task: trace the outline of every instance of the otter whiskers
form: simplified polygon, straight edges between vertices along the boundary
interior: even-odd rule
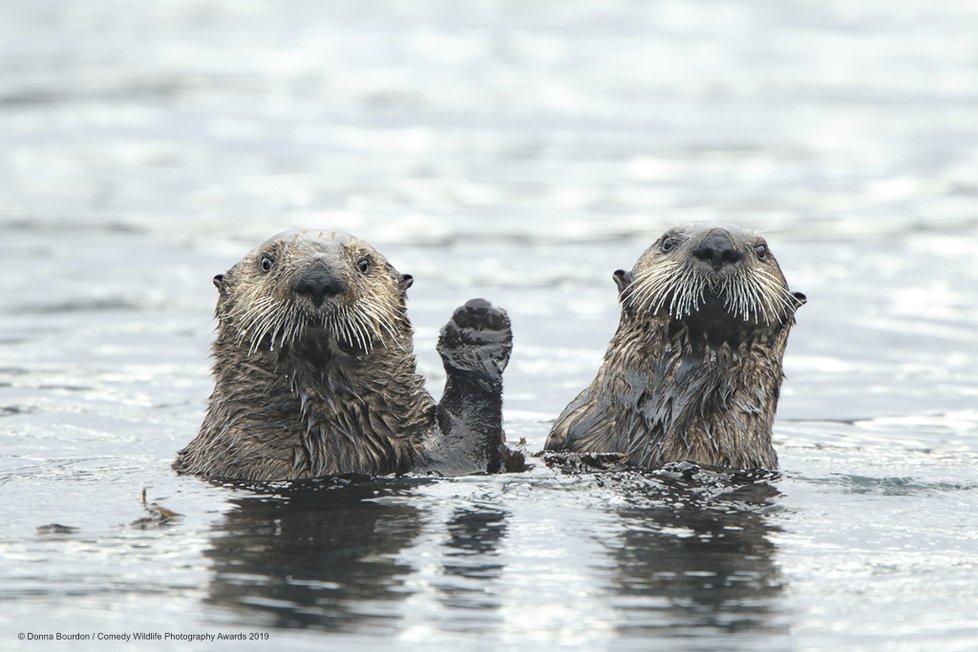
[[[363,301],[353,306],[343,305],[325,313],[321,319],[313,319],[306,311],[290,301],[265,296],[244,303],[248,309],[236,308],[229,311],[228,316],[236,330],[236,339],[239,344],[249,343],[249,354],[254,354],[266,341],[270,351],[283,347],[300,339],[311,324],[318,323],[333,339],[369,354],[378,342],[392,341],[404,351],[404,345],[400,341],[398,323],[404,323],[406,316],[402,309],[388,303]]]
[[[697,312],[705,301],[706,291],[711,291],[724,302],[724,307],[733,317],[768,325],[780,322],[792,314],[796,306],[795,300],[780,280],[764,269],[755,268],[733,275],[728,275],[721,278],[712,277],[690,265],[674,261],[666,261],[655,267],[638,272],[623,298],[638,311],[656,314],[664,309],[672,319],[681,319]]]

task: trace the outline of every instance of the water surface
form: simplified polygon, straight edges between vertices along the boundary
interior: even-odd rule
[[[16,633],[262,632],[275,649],[523,649],[856,650],[978,648],[978,397],[978,182],[978,10],[959,2],[510,2],[278,2],[34,0],[6,3],[0,22],[0,226],[5,257],[0,328],[0,648],[21,649]],[[274,232],[296,226],[345,229],[366,238],[417,282],[408,295],[420,366],[436,396],[444,379],[434,347],[438,329],[463,300],[482,295],[509,309],[517,339],[506,381],[506,430],[539,450],[553,418],[592,376],[618,320],[612,270],[629,266],[668,225],[713,218],[764,231],[793,288],[809,295],[790,340],[776,435],[783,475],[740,484],[657,474],[567,475],[539,465],[526,474],[444,480],[355,478],[257,489],[213,485],[169,471],[174,452],[196,434],[211,386],[208,355],[215,295],[209,279]],[[158,527],[137,527],[142,489],[183,518]],[[52,522],[76,528],[68,533],[38,533]],[[187,642],[163,641],[151,649],[188,649]]]

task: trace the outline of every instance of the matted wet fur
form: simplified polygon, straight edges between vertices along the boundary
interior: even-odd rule
[[[546,450],[581,452],[618,452],[626,454],[631,465],[657,467],[669,462],[688,461],[709,467],[777,469],[777,455],[772,443],[772,428],[783,376],[782,357],[797,308],[805,303],[805,295],[790,292],[776,259],[761,236],[732,227],[694,225],[671,228],[641,256],[631,272],[615,271],[621,305],[621,320],[595,379],[561,413],[548,437]]]
[[[478,298],[459,308],[442,331],[438,345],[448,376],[443,400],[436,405],[416,371],[411,328],[404,302],[413,278],[398,272],[373,246],[348,234],[319,231],[294,231],[275,235],[213,281],[220,292],[215,315],[220,323],[213,347],[215,387],[199,435],[177,454],[174,469],[217,479],[267,481],[307,479],[345,473],[380,474],[421,471],[455,474],[498,471],[502,466],[519,467],[522,457],[505,449],[501,417],[502,375],[512,347],[512,331],[505,312]]]

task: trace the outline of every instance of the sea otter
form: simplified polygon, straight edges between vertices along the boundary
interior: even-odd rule
[[[215,479],[253,481],[299,480],[348,473],[376,475],[417,471],[452,475],[494,471],[517,464],[518,455],[505,448],[501,411],[502,374],[512,349],[512,332],[507,313],[478,298],[457,309],[439,336],[438,349],[448,375],[443,399],[436,405],[416,370],[411,324],[405,311],[406,292],[413,282],[411,275],[399,273],[372,245],[349,234],[309,230],[276,234],[214,280],[219,293],[216,310],[218,332],[213,348],[215,385],[199,435],[177,454],[175,470]]]
[[[614,273],[621,304],[621,321],[594,380],[560,414],[547,439],[545,448],[552,451],[621,453],[635,466],[658,467],[669,462],[687,461],[710,467],[776,469],[778,461],[772,442],[772,427],[783,377],[782,358],[797,309],[807,301],[803,294],[790,292],[779,265],[762,236],[733,227],[694,225],[671,228],[646,250],[630,273],[620,269]]]

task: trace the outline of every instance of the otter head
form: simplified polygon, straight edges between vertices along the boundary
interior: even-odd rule
[[[667,319],[673,327],[685,326],[688,332],[699,334],[712,341],[737,341],[754,331],[791,324],[795,311],[807,301],[803,294],[790,292],[776,259],[762,236],[733,227],[693,225],[672,228],[662,235],[640,258],[631,272],[617,270],[614,276],[625,312],[634,317],[650,316],[657,319]]]
[[[368,353],[379,345],[395,344],[403,348],[405,337],[410,338],[410,326],[405,313],[405,296],[414,279],[409,275],[401,274],[371,245],[348,234],[312,230],[284,232],[273,236],[246,256],[226,273],[213,277],[220,294],[216,313],[223,329],[252,350],[281,348],[306,341],[332,340],[346,352]]]

